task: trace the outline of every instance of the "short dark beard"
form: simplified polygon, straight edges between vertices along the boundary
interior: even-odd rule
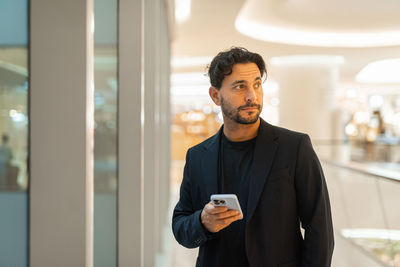
[[[256,104],[249,104],[243,105],[239,107],[236,109],[234,109],[228,105],[222,97],[221,98],[221,109],[224,115],[228,118],[237,123],[242,124],[253,124],[257,122],[262,109],[262,105]],[[241,109],[247,108],[249,107],[256,107],[258,110],[258,114],[254,115],[256,116],[252,118],[246,118],[242,117],[239,113]]]

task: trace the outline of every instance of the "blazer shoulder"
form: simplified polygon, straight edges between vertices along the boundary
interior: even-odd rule
[[[200,143],[189,148],[190,152],[195,152],[193,153],[199,152],[203,152],[203,151],[208,149],[211,146],[215,145],[216,142],[217,144],[216,140],[218,137],[218,133],[216,133],[216,134],[208,138]]]

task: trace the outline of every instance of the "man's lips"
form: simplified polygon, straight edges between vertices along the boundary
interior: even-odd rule
[[[248,111],[254,111],[259,109],[256,107],[245,107],[247,108],[243,108],[239,110]]]

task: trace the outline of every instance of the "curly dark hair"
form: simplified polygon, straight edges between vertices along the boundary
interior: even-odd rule
[[[235,64],[240,63],[255,63],[258,67],[262,76],[267,75],[265,63],[263,59],[259,54],[251,52],[246,49],[242,47],[233,47],[228,50],[218,53],[214,58],[208,67],[208,77],[209,75],[211,85],[216,88],[220,90],[224,78],[232,73],[232,69]]]

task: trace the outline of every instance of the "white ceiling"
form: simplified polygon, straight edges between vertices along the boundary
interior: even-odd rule
[[[396,0],[296,0],[247,0],[241,15],[248,15],[252,19],[262,22],[294,28],[312,29],[317,31],[374,32],[396,30],[400,30],[400,1]]]
[[[349,48],[333,47],[319,47],[282,44],[256,40],[238,32],[235,27],[235,21],[246,0],[191,0],[191,15],[187,21],[181,24],[175,23],[172,46],[172,57],[214,57],[218,52],[233,46],[243,46],[251,51],[260,53],[267,62],[273,57],[295,55],[343,55],[346,61],[341,68],[342,82],[350,83],[354,81],[354,77],[364,66],[373,61],[382,59],[400,57],[400,45],[380,47]],[[255,18],[263,19],[267,18],[283,27],[323,31],[342,31],[359,32],[393,31],[400,30],[400,0],[353,0],[349,1],[343,0],[249,0],[258,2],[260,7],[257,12],[253,14]],[[205,64],[196,66],[184,67],[174,67],[172,72],[204,72]]]

